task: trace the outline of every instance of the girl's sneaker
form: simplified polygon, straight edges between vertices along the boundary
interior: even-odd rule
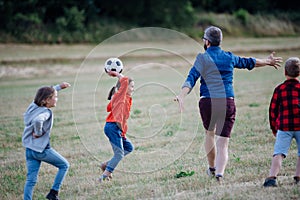
[[[298,176],[294,176],[294,182],[297,186],[298,185],[300,184],[300,177]]]
[[[47,194],[46,198],[50,200],[59,200],[58,193],[58,191],[56,191],[52,189],[51,189],[49,193]]]

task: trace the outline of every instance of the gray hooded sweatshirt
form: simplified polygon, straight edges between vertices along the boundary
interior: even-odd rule
[[[52,111],[48,108],[43,106],[39,106],[33,102],[29,105],[29,106],[24,114],[24,122],[25,126],[22,138],[22,143],[24,147],[28,148],[41,153],[50,143],[50,134],[53,124],[53,115]],[[61,86],[57,85],[53,88],[58,91],[62,89],[59,87]],[[33,136],[33,132],[38,136],[40,136],[38,138],[34,138]]]

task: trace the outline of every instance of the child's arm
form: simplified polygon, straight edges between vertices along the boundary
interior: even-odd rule
[[[52,87],[57,91],[59,91],[59,90],[67,88],[71,86],[68,82],[63,82],[60,84],[58,84]]]
[[[36,138],[40,137],[44,134],[43,131],[43,123],[51,117],[51,112],[49,110],[46,112],[44,112],[38,115],[33,121],[34,128],[34,132],[32,133],[34,138]]]
[[[114,95],[112,99],[112,112],[115,119],[119,127],[121,127],[121,130],[124,131],[123,129],[124,129],[123,125],[125,124],[124,121],[126,121],[126,116],[127,110],[125,100],[126,102],[126,97],[128,86],[128,77],[124,77],[120,79],[120,83],[121,85],[118,91]]]
[[[114,95],[112,99],[112,112],[117,124],[119,128],[123,131],[124,127],[123,126],[125,120],[126,122],[126,115],[125,117],[126,111],[126,106],[125,101],[129,82],[128,77],[125,77],[121,74],[117,72],[113,71],[112,71],[108,73],[108,74],[113,77],[117,77],[119,79],[120,83],[120,87],[116,93]]]
[[[114,101],[113,105],[116,106],[114,105],[118,102],[125,102],[126,95],[128,88],[129,80],[128,82],[128,77],[123,77],[125,76],[115,71],[110,71],[108,74],[113,77],[117,77],[119,79],[120,83],[120,87],[116,93],[114,94],[113,101]]]
[[[276,120],[277,122],[278,112],[279,111],[278,108],[279,103],[278,100],[278,94],[275,89],[272,96],[269,108],[269,119],[270,127],[272,131],[274,136],[276,136],[277,131]]]

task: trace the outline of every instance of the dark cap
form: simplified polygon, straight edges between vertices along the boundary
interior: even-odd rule
[[[211,44],[213,46],[219,46],[222,40],[222,32],[220,28],[213,26],[211,26],[207,28],[206,27],[203,38],[208,40]]]

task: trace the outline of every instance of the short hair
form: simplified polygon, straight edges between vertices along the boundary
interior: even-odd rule
[[[300,70],[300,59],[297,57],[290,57],[292,58],[288,58],[285,63],[285,75],[295,78],[299,76]]]
[[[52,87],[47,86],[39,88],[34,99],[34,103],[39,106],[44,106],[46,105],[46,101],[47,99],[52,97],[55,93],[55,89]]]
[[[219,46],[221,43],[223,36],[222,37],[222,32],[220,28],[213,26],[211,26],[205,29],[203,39],[204,39],[208,40],[211,44],[211,46]]]

